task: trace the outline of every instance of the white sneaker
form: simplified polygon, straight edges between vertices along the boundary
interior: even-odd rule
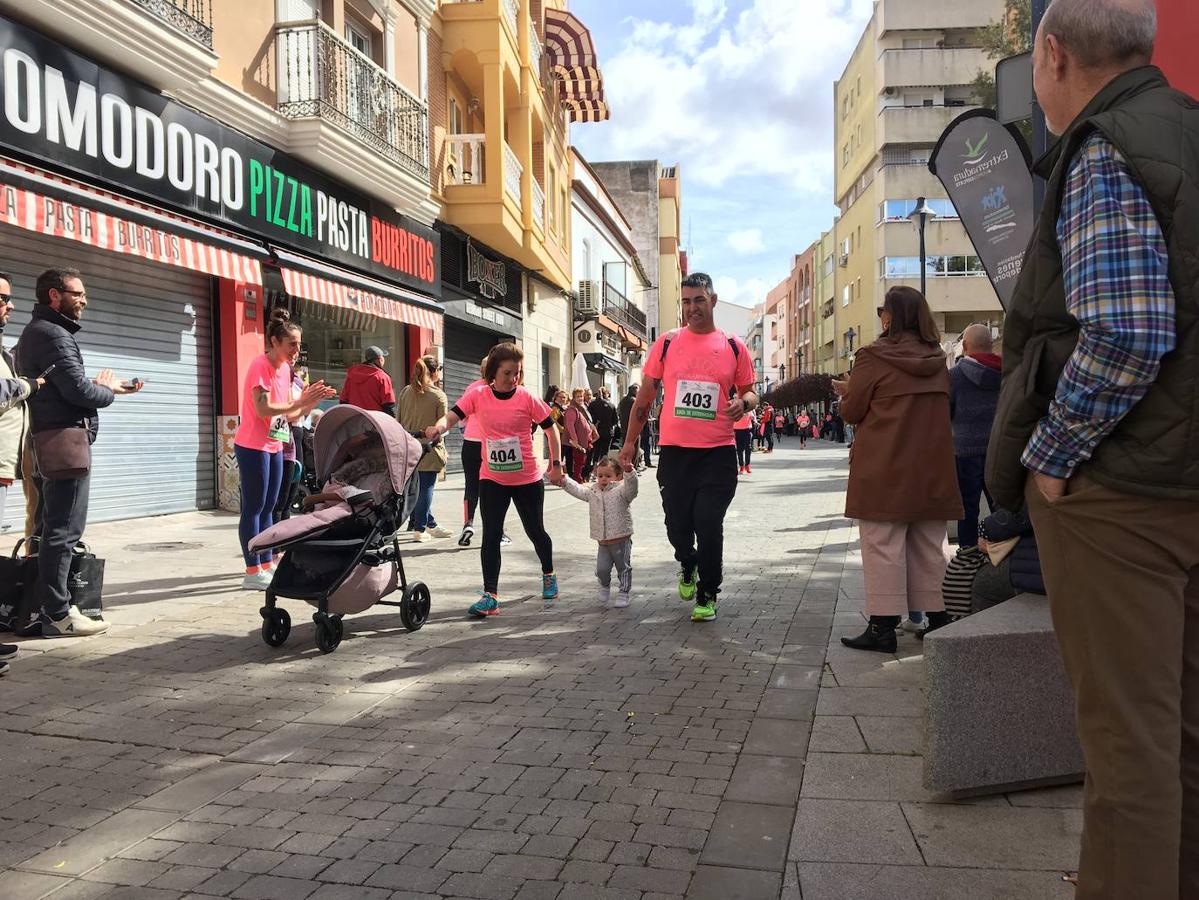
[[[272,571],[260,571],[254,574],[244,576],[242,584],[242,590],[249,591],[266,591],[271,583],[273,576]]]
[[[616,608],[624,608],[629,606],[630,602],[629,594],[625,592],[619,592],[613,605]]]
[[[464,526],[458,540],[458,545],[462,547],[469,547],[474,536],[474,530],[473,525],[469,524]]]
[[[436,538],[448,538],[453,536],[452,532],[440,526],[437,526],[430,529],[426,532]]]
[[[512,542],[511,538],[504,532],[501,537],[501,542],[500,540],[501,545],[510,545]]]
[[[55,621],[42,614],[42,638],[58,638],[88,636],[104,633],[109,629],[109,623],[99,620],[94,620],[84,615],[77,606],[71,605],[65,618]]]
[[[410,533],[412,542],[419,543],[427,542],[431,540],[431,538],[427,531],[413,531]]]
[[[909,633],[916,634],[925,630],[928,626],[928,622],[927,618],[921,622],[917,623],[909,618],[905,618],[901,625],[901,629]]]
[[[600,603],[606,606],[610,600],[610,587],[601,586],[598,587],[597,594],[597,598]]]

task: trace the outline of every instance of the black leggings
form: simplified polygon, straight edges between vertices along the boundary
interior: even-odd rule
[[[752,432],[750,428],[735,429],[735,434],[738,464],[739,468],[751,466],[752,448]]]
[[[723,528],[725,514],[734,497],[737,486],[736,455],[734,446],[711,448],[686,448],[675,446],[662,446],[659,452],[658,477],[668,539],[675,551],[675,558],[685,570],[698,571],[700,591],[713,597],[718,591],[722,582]]]
[[[543,574],[552,574],[554,570],[552,541],[544,527],[544,483],[540,480],[526,485],[508,486],[489,480],[481,480],[479,490],[483,535],[481,558],[485,591],[496,596],[501,568],[501,539],[504,532],[504,524],[510,503],[514,503],[526,534],[533,544],[542,567]]]
[[[461,447],[461,458],[465,479],[464,502],[464,525],[473,523],[477,506],[479,501],[480,485],[480,475],[482,460],[482,441],[463,440]]]

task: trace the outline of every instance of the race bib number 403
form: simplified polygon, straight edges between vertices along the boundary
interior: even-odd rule
[[[487,461],[489,471],[493,473],[512,472],[519,472],[523,470],[524,464],[521,445],[518,437],[491,440],[487,442]]]
[[[681,380],[677,383],[674,414],[678,418],[713,420],[717,418],[720,389],[718,383]]]

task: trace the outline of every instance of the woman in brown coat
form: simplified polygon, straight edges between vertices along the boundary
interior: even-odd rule
[[[848,484],[846,516],[859,520],[865,587],[865,606],[871,622],[862,636],[841,639],[847,647],[891,653],[897,648],[895,630],[908,610],[927,612],[930,630],[948,623],[940,590],[947,558],[946,524],[963,513],[957,480],[950,419],[948,370],[939,333],[923,294],[910,287],[893,287],[879,311],[883,335],[872,344],[858,351],[849,382],[833,382],[841,396],[840,411],[846,422],[856,426]]]

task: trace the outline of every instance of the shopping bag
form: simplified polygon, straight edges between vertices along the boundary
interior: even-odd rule
[[[37,556],[21,557],[20,552],[26,541],[19,540],[10,557],[0,557],[0,632],[13,632],[26,636],[40,634],[40,598],[38,594]]]
[[[71,602],[85,615],[93,619],[100,619],[102,615],[102,598],[105,562],[93,554],[86,543],[80,542],[74,548],[68,580],[68,589],[71,595]]]

